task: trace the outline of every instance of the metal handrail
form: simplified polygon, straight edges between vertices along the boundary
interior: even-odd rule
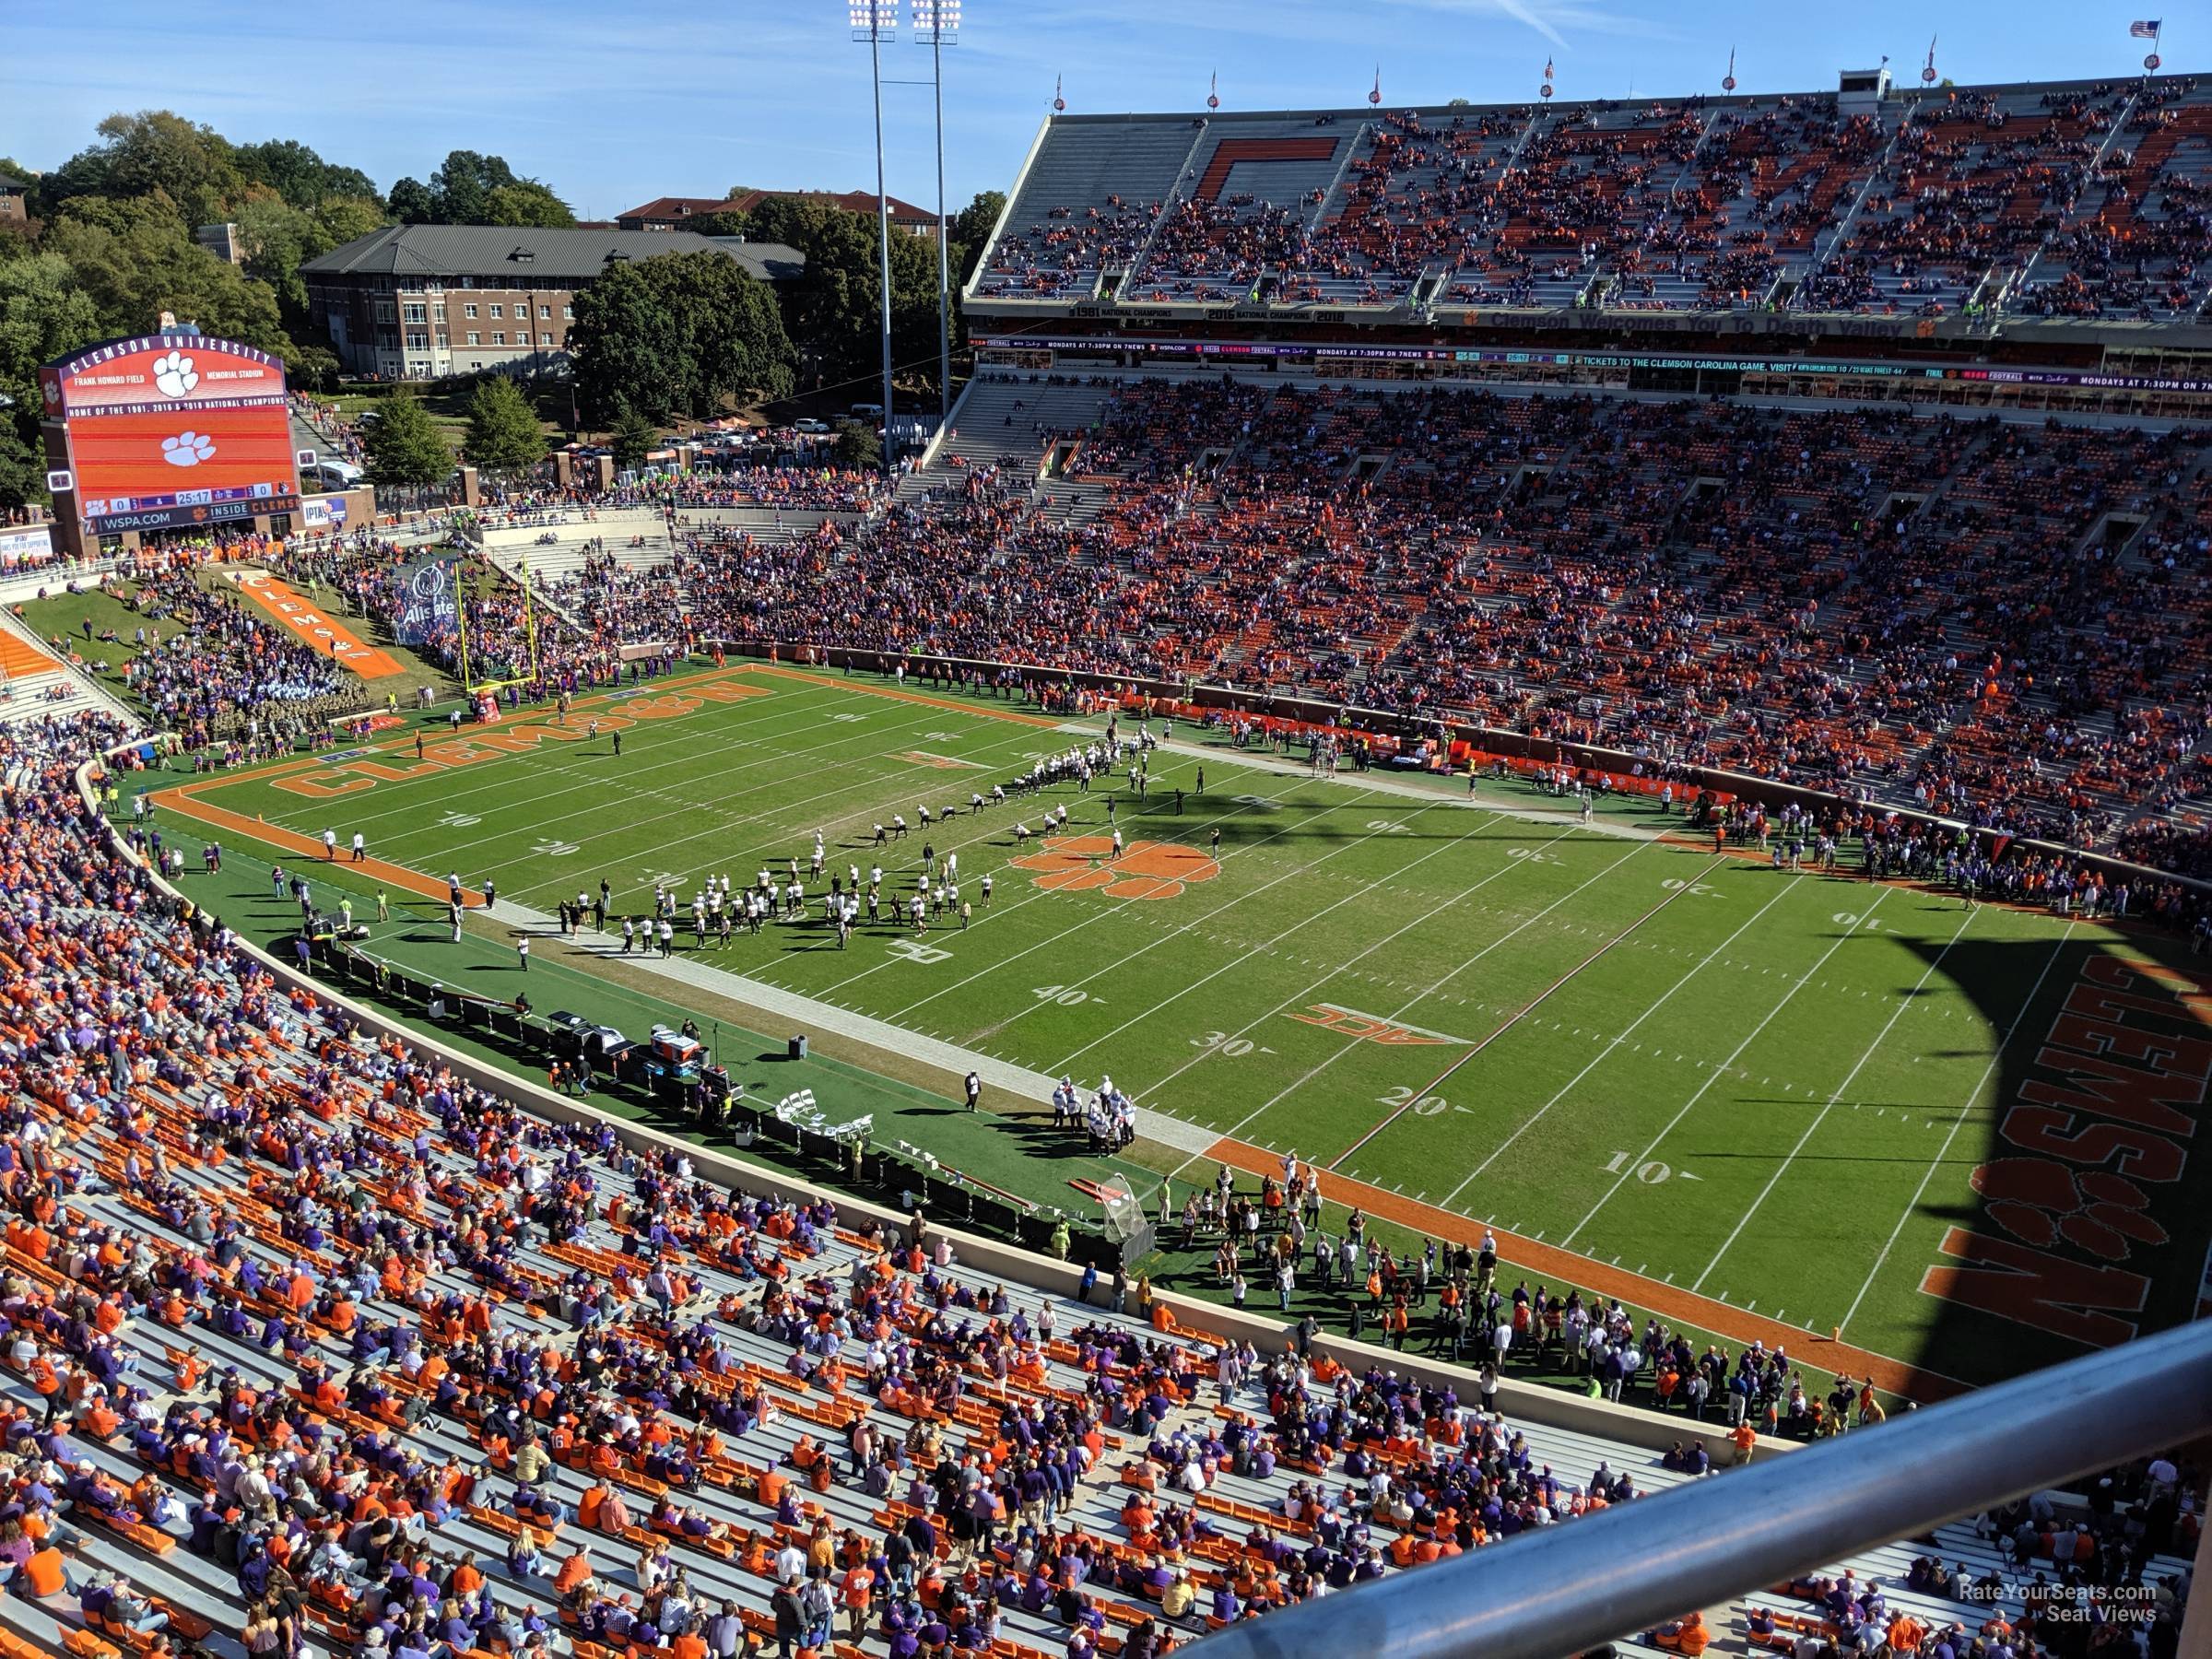
[[[1370,1653],[1394,1659],[1562,1659],[1847,1558],[2034,1490],[2184,1443],[2212,1429],[2212,1323],[2198,1323],[2021,1377],[1806,1450],[1606,1510],[1503,1549],[1485,1548],[1230,1626],[1196,1645],[1207,1659],[1310,1659]],[[2200,1627],[2212,1609],[2200,1606],[2191,1623]]]

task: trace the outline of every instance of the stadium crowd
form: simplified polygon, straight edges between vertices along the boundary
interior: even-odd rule
[[[249,1653],[298,1653],[310,1639],[372,1655],[470,1650],[702,1659],[853,1642],[892,1656],[972,1651],[1153,1656],[1208,1628],[1574,1518],[1743,1456],[1754,1428],[1830,1434],[1879,1418],[1871,1394],[1812,1385],[1780,1351],[1725,1352],[1612,1306],[1504,1280],[1495,1251],[1371,1248],[1356,1212],[1331,1240],[1302,1172],[1240,1193],[1227,1171],[1182,1213],[1192,1238],[1219,1236],[1225,1273],[1279,1272],[1312,1245],[1317,1278],[1363,1285],[1379,1335],[1402,1347],[1417,1317],[1431,1347],[1482,1367],[1468,1398],[1381,1368],[1355,1373],[1312,1351],[1311,1324],[1279,1357],[1182,1327],[1124,1277],[1066,1302],[977,1276],[926,1222],[847,1229],[833,1206],[734,1193],[697,1178],[680,1151],[631,1152],[604,1124],[554,1125],[263,972],[216,920],[179,912],[114,852],[68,775],[120,730],[90,717],[12,728],[0,744],[13,792],[0,865],[0,946],[17,974],[0,1051],[11,1107],[0,1149],[9,1181],[6,1367],[16,1380],[12,1591],[0,1620],[50,1653],[78,1630],[149,1653],[223,1651],[210,1632],[235,1627]],[[2192,1473],[2159,1462],[2124,1472],[2086,1516],[2023,1503],[1977,1524],[2019,1571],[2087,1594],[2145,1583],[2155,1558],[2193,1542]],[[1925,1558],[1897,1583],[1808,1581],[1792,1592],[1849,1632],[1871,1625],[1898,1654],[2071,1653],[2065,1607],[2006,1580],[1970,1591]],[[1682,1425],[1675,1450],[1623,1467],[1497,1412],[1497,1378],[1517,1368],[1580,1371],[1597,1393],[1646,1400]],[[1702,1623],[1677,1621],[1651,1638],[1676,1652],[1702,1647]],[[1929,1608],[1984,1622],[1958,1638]]]
[[[54,636],[49,642],[100,675],[118,674],[129,691],[164,728],[174,730],[194,749],[224,745],[241,756],[272,753],[328,738],[331,719],[367,708],[370,700],[359,675],[297,639],[237,591],[198,581],[199,555],[195,552],[142,566],[123,601],[137,618],[128,637],[83,617],[74,634]]]
[[[981,273],[977,291],[989,298],[1089,300],[1107,276],[1127,273],[1110,298],[1124,303],[1404,304],[1428,274],[1449,304],[1633,309],[1769,308],[1933,317],[1964,312],[2183,321],[2202,309],[2212,254],[2211,106],[2190,76],[2042,88],[1940,88],[1888,99],[1877,111],[1843,112],[1830,94],[1279,117],[1279,124],[1161,119],[1145,139],[1187,154],[1179,175],[1111,152],[1135,143],[1129,129],[1071,124],[1055,131]],[[1335,164],[1294,169],[1271,176],[1251,147],[1318,143]]]
[[[2203,868],[2212,694],[2212,526],[2202,444],[2190,430],[2076,428],[1879,410],[1787,411],[1719,403],[1269,385],[1227,381],[1135,381],[1101,393],[1093,425],[1042,434],[1040,453],[1069,445],[1072,495],[1039,493],[1016,468],[968,470],[852,529],[768,544],[723,528],[688,534],[672,560],[595,567],[586,606],[625,639],[723,640],[916,653],[1177,681],[1204,677],[1411,716],[1453,714],[1529,735],[1620,749],[1649,768],[1724,768],[2086,848],[2145,853],[2181,872]]]
[[[1506,1279],[1494,1248],[1391,1252],[1352,1213],[1332,1241],[1302,1169],[1241,1193],[1228,1171],[1184,1212],[1187,1230],[1222,1237],[1225,1271],[1284,1270],[1310,1241],[1320,1278],[1363,1279],[1381,1335],[1402,1348],[1418,1316],[1433,1348],[1481,1363],[1466,1394],[1379,1363],[1357,1371],[1316,1350],[1310,1321],[1279,1354],[1182,1325],[1140,1279],[1051,1297],[974,1272],[927,1218],[846,1226],[834,1204],[734,1191],[700,1178],[677,1143],[632,1149],[600,1118],[557,1124],[452,1071],[433,1050],[361,1029],[335,1003],[273,979],[221,924],[159,892],[74,788],[76,768],[123,733],[94,715],[16,724],[0,734],[0,949],[10,973],[0,1041],[0,1187],[6,1194],[0,1630],[36,1654],[301,1655],[312,1643],[375,1657],[468,1652],[700,1659],[824,1652],[841,1638],[873,1654],[1158,1655],[1202,1630],[1593,1512],[1748,1454],[1756,1426],[1832,1434],[1879,1419],[1880,1404],[1844,1379],[1827,1390],[1759,1345],[1735,1355],[1618,1307]],[[1832,1618],[1887,1630],[1892,1654],[1985,1659],[2082,1652],[2064,1607],[2026,1578],[2098,1598],[2149,1581],[2158,1559],[2194,1545],[2198,1475],[2160,1459],[2124,1472],[2078,1514],[2041,1498],[1982,1518],[1991,1587],[1969,1594],[1925,1557],[1887,1585],[1851,1576]],[[1510,1420],[1497,1407],[1501,1371],[1581,1371],[1594,1392],[1648,1400],[1680,1424],[1665,1457]],[[2165,1659],[2186,1579],[2163,1572],[2147,1653]],[[1663,1649],[1701,1651],[1701,1617],[1650,1633]],[[1791,1589],[1816,1610],[1838,1594],[1826,1579]],[[129,842],[159,857],[159,826],[132,823]]]

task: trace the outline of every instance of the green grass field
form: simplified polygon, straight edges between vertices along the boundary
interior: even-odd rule
[[[742,886],[828,839],[830,871],[883,863],[886,892],[910,893],[926,841],[957,854],[973,924],[863,928],[845,950],[818,917],[699,949],[679,931],[682,956],[1051,1076],[1111,1077],[1136,1101],[1203,1132],[1138,1151],[1145,1166],[1194,1182],[1233,1139],[1251,1169],[1294,1148],[1418,1236],[1459,1218],[1505,1230],[1513,1277],[1571,1281],[1630,1300],[1724,1335],[1770,1335],[1765,1320],[1971,1383],[2078,1352],[2122,1319],[2149,1329],[2194,1313],[2212,1218],[2152,1149],[2120,1147],[2108,1187],[2053,1196],[1998,1128],[2011,1108],[2055,1088],[2049,1036],[2077,988],[2148,961],[2171,974],[2190,959],[2164,935],[1765,864],[1657,838],[1665,820],[1646,799],[1611,802],[1587,828],[1532,786],[1372,774],[1314,780],[1300,763],[1262,764],[1182,724],[1138,800],[1124,777],[970,815],[968,796],[1083,738],[1005,704],[896,696],[885,681],[731,668],[580,709],[570,721],[626,716],[623,741],[531,735],[519,719],[414,754],[411,739],[217,782],[195,801],[301,834],[364,832],[376,856],[544,911],[606,878],[618,912],[643,912],[657,881],[688,894],[711,872]],[[511,996],[512,954],[479,941],[450,977]],[[925,805],[958,816],[877,852],[871,827]],[[1993,1228],[1969,1176],[2001,1158],[2016,1203]],[[1015,841],[1053,804],[1069,807],[1074,847]],[[1039,1159],[1024,1190],[1064,1197],[1066,1165]],[[2178,1000],[2150,1018],[2176,1045],[2194,1019]],[[1118,864],[1102,854],[1109,805],[1128,845]],[[418,912],[391,924],[434,954]],[[1931,1280],[1973,1257],[1985,1277]]]

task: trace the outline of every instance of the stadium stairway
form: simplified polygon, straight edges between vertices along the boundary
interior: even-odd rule
[[[0,608],[0,725],[56,716],[71,716],[86,711],[100,711],[134,727],[138,724],[135,715],[78,665],[61,657],[9,609]]]

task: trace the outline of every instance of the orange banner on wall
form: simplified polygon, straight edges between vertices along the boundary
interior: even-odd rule
[[[406,674],[406,667],[385,653],[363,642],[350,629],[291,590],[286,582],[261,571],[236,572],[234,578],[249,597],[273,616],[301,641],[348,667],[367,680]]]

